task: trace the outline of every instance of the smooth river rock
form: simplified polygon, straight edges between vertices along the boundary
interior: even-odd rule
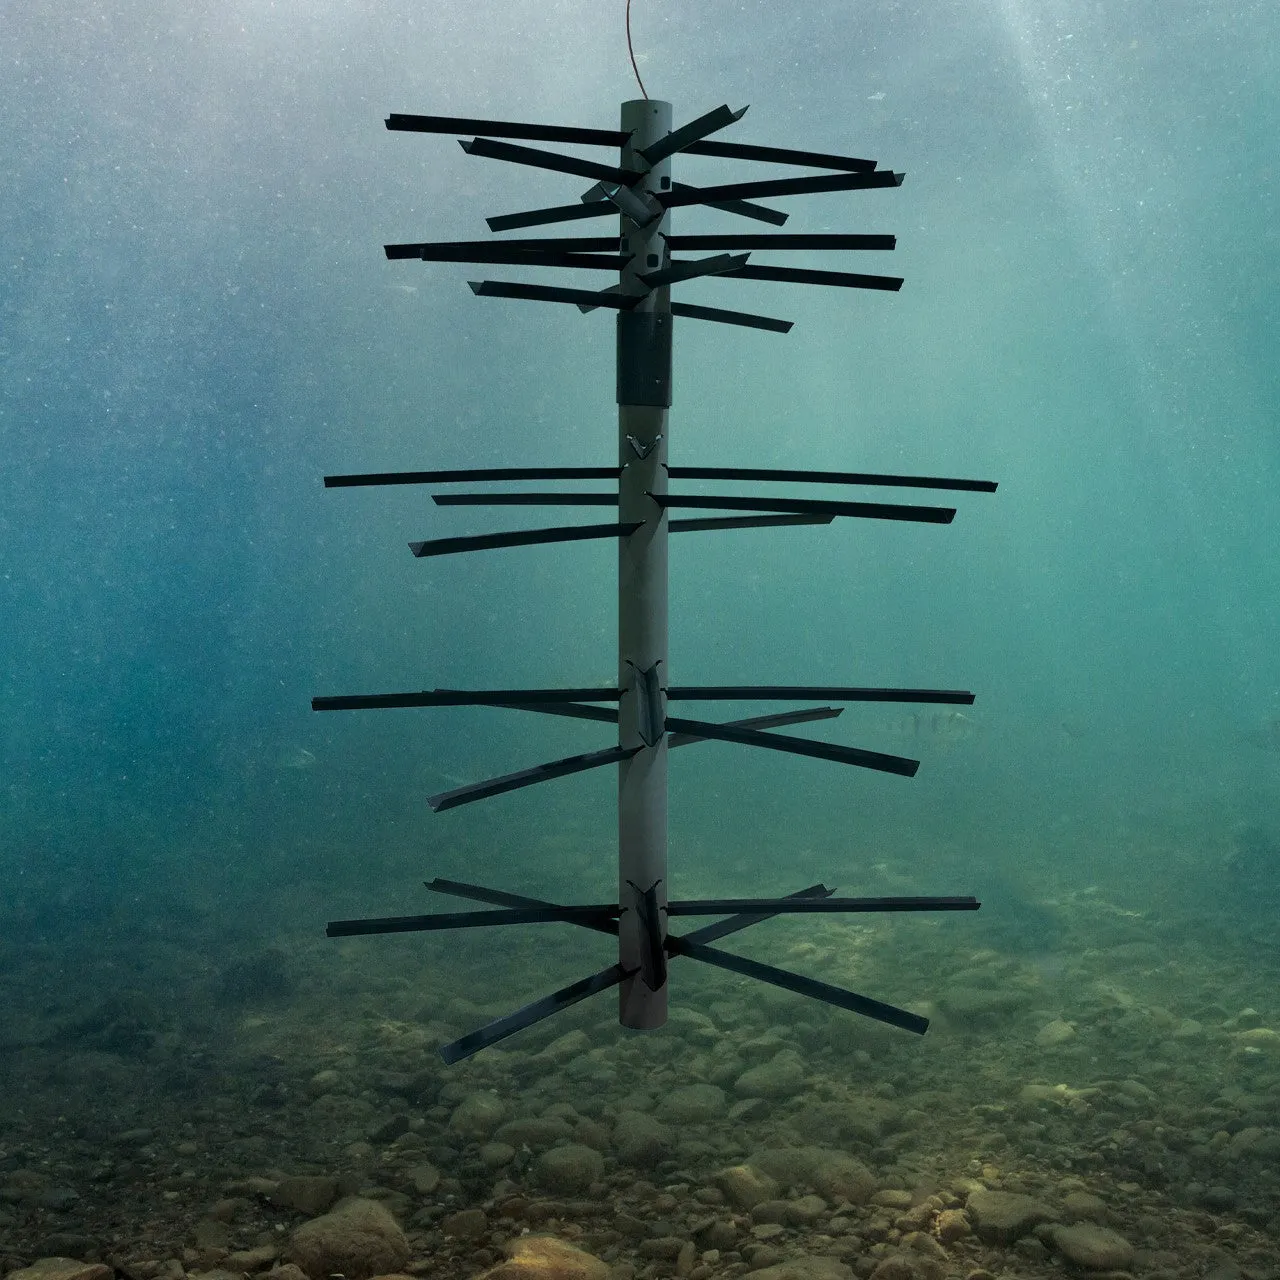
[[[674,1088],[661,1103],[660,1111],[664,1119],[679,1124],[702,1124],[719,1119],[726,1111],[726,1097],[722,1088],[705,1082]]]
[[[324,1280],[337,1272],[350,1280],[365,1280],[369,1277],[398,1272],[409,1262],[410,1252],[405,1236],[388,1210],[378,1202],[355,1197],[340,1201],[333,1211],[305,1223],[295,1230],[290,1240],[288,1255],[314,1280]]]
[[[966,1208],[979,1238],[988,1243],[1009,1244],[1042,1223],[1052,1220],[1056,1215],[1051,1208],[1030,1196],[983,1188],[974,1191],[969,1195]]]
[[[549,1149],[538,1160],[534,1168],[535,1180],[540,1187],[553,1192],[573,1194],[583,1193],[596,1181],[602,1177],[604,1164],[602,1155],[593,1148],[580,1144],[568,1144]]]
[[[504,1247],[509,1257],[482,1274],[479,1280],[609,1280],[611,1269],[605,1262],[561,1240],[546,1236],[524,1236],[511,1241]]]
[[[1092,1223],[1079,1223],[1074,1225],[1054,1227],[1048,1234],[1055,1248],[1069,1261],[1082,1268],[1098,1271],[1126,1271],[1134,1261],[1134,1248],[1122,1235],[1108,1228]]]
[[[738,1077],[733,1087],[739,1095],[772,1099],[793,1097],[803,1090],[806,1075],[803,1062],[797,1052],[784,1048],[768,1061],[747,1070]]]

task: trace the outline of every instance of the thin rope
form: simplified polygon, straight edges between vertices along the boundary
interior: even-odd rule
[[[648,100],[649,96],[639,73],[632,42],[630,18],[631,10],[631,0],[626,0],[626,34],[628,51],[633,71],[643,97]]]

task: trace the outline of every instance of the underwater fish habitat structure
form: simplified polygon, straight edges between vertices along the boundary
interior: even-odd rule
[[[387,258],[602,271],[617,279],[601,290],[485,280],[469,284],[475,296],[562,304],[616,315],[617,462],[597,467],[538,466],[326,476],[326,487],[535,481],[606,481],[602,492],[448,491],[432,495],[439,506],[613,507],[607,522],[411,542],[414,556],[429,557],[525,545],[605,538],[618,544],[618,660],[616,688],[448,689],[314,698],[316,711],[488,705],[618,725],[617,745],[429,796],[431,809],[444,810],[587,770],[618,766],[618,894],[616,902],[564,905],[472,884],[434,879],[429,890],[485,904],[491,909],[329,923],[329,937],[566,922],[618,937],[618,961],[442,1047],[445,1062],[457,1062],[592,995],[618,987],[620,1023],[627,1028],[658,1029],[667,1019],[670,960],[683,957],[771,984],[919,1035],[929,1021],[900,1007],[722,950],[713,943],[777,915],[976,910],[974,897],[841,897],[820,883],[783,897],[682,900],[671,897],[667,855],[668,750],[703,741],[721,741],[912,777],[919,761],[772,731],[782,726],[836,717],[841,708],[825,704],[724,723],[672,714],[671,704],[737,702],[973,704],[974,694],[955,690],[809,686],[673,685],[668,660],[668,541],[671,534],[712,533],[748,527],[829,524],[835,517],[950,524],[954,508],[799,497],[698,495],[681,482],[708,480],[994,492],[994,482],[849,472],[686,466],[673,461],[669,425],[675,321],[708,322],[786,334],[792,323],[760,315],[672,301],[672,287],[704,276],[896,292],[903,282],[897,277],[751,264],[753,251],[887,251],[897,243],[891,234],[675,234],[673,212],[701,205],[778,228],[788,215],[755,201],[800,194],[898,187],[903,176],[859,158],[712,140],[746,112],[721,106],[673,130],[671,103],[646,98],[623,102],[618,131],[435,116],[391,115],[387,129],[457,135],[468,155],[565,174],[592,183],[576,203],[487,218],[493,233],[617,216],[618,234],[388,245]],[[816,169],[820,174],[697,187],[673,180],[673,159],[684,154]],[[617,161],[602,162],[520,144],[531,141],[615,149]],[[689,932],[672,933],[669,924],[680,917],[721,917]]]

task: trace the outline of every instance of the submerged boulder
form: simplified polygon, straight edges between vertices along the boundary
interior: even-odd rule
[[[734,1086],[736,1092],[742,1096],[775,1099],[792,1097],[802,1092],[805,1082],[805,1072],[804,1065],[798,1053],[791,1049],[782,1049],[768,1061],[744,1071],[736,1080]]]
[[[1054,1247],[1071,1262],[1083,1269],[1101,1271],[1124,1271],[1132,1265],[1135,1254],[1133,1246],[1118,1232],[1091,1222],[1055,1227],[1047,1233]]]
[[[410,1252],[405,1236],[388,1210],[376,1201],[351,1196],[342,1201],[330,1212],[305,1223],[295,1230],[290,1240],[289,1257],[303,1269],[312,1280],[323,1280],[332,1275],[341,1273],[348,1280],[366,1280],[370,1277],[398,1272],[409,1262]]]
[[[65,1257],[46,1257],[34,1262],[31,1266],[8,1273],[8,1280],[110,1280],[112,1268],[100,1263],[88,1263]]]
[[[985,1242],[995,1244],[1009,1244],[1039,1225],[1056,1217],[1054,1211],[1041,1202],[1027,1195],[982,1188],[969,1194],[966,1207],[978,1235]]]
[[[811,1189],[832,1199],[844,1198],[853,1204],[865,1204],[876,1190],[876,1179],[862,1162],[844,1152],[821,1146],[811,1145],[759,1150],[751,1156],[750,1163],[788,1189]]]
[[[563,1194],[581,1194],[603,1175],[604,1163],[601,1154],[593,1148],[580,1144],[571,1143],[551,1148],[539,1158],[534,1168],[535,1179],[538,1185],[548,1191]]]
[[[510,1241],[505,1247],[508,1258],[481,1274],[478,1280],[609,1280],[611,1269],[609,1265],[594,1256],[563,1241],[550,1236],[525,1236]]]

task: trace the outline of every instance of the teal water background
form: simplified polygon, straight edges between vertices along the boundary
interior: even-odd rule
[[[0,902],[14,928],[72,932],[114,909],[144,915],[194,903],[261,922],[420,909],[419,879],[437,873],[563,896],[607,896],[613,884],[613,776],[604,770],[434,817],[426,794],[609,742],[607,728],[493,710],[312,714],[312,694],[609,682],[614,666],[614,548],[584,543],[415,562],[406,541],[540,522],[532,513],[434,510],[424,489],[322,490],[325,472],[611,462],[615,442],[612,319],[547,305],[472,298],[463,281],[531,273],[383,260],[382,243],[483,237],[485,215],[576,200],[580,181],[465,156],[451,138],[386,132],[392,110],[615,127],[619,100],[634,96],[619,3],[227,4],[210,13],[149,1],[81,8],[26,4],[3,20],[0,332]],[[726,139],[867,155],[907,175],[899,190],[790,198],[788,230],[896,232],[895,254],[754,259],[905,275],[900,295],[712,281],[681,286],[681,299],[793,318],[788,337],[679,322],[670,457],[682,463],[882,470],[998,479],[997,495],[963,495],[951,528],[868,523],[684,537],[672,543],[672,680],[685,683],[795,682],[964,686],[979,694],[970,724],[915,727],[908,708],[853,708],[811,734],[922,758],[915,781],[714,743],[672,757],[671,871],[678,890],[737,893],[873,883],[876,864],[908,865],[920,891],[977,892],[1011,884],[1014,904],[1098,881],[1204,909],[1259,912],[1280,866],[1280,685],[1280,385],[1275,151],[1280,13],[1269,3],[772,4],[635,2],[634,34],[648,88],[685,120],[723,102],[752,109]],[[677,175],[692,182],[745,180],[774,170],[690,158]],[[1232,858],[1245,831],[1259,853],[1250,891],[1233,888]],[[755,229],[715,213],[678,211],[676,231]]]

